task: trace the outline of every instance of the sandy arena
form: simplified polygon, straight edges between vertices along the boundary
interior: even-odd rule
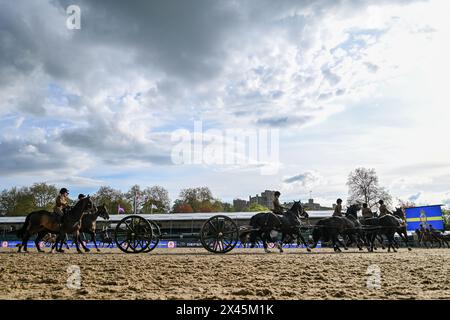
[[[275,253],[267,254],[257,249],[236,249],[225,255],[210,254],[201,249],[158,249],[150,254],[126,254],[113,250],[104,249],[101,253],[76,254],[74,250],[64,254],[39,254],[32,248],[30,253],[16,254],[13,249],[0,249],[0,299],[450,299],[450,249],[416,249],[410,252],[403,248],[397,253],[380,252],[371,254],[366,252],[359,253],[353,249],[337,255],[328,249],[319,249],[312,253],[297,249],[287,249],[284,254]],[[81,289],[71,289],[67,288],[67,268],[71,265],[79,265],[81,272]],[[376,288],[376,280],[369,278],[369,283],[375,283],[375,288],[367,289],[367,270],[370,265],[377,265],[381,271],[381,288]]]

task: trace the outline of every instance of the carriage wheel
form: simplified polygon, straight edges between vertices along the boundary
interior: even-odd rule
[[[161,232],[159,226],[156,222],[150,220],[149,222],[150,222],[152,229],[152,240],[148,247],[143,251],[145,252],[149,252],[156,248],[160,240],[161,234]]]
[[[238,241],[239,237],[239,229],[237,225],[231,218],[221,215],[220,215],[209,218],[203,225],[200,232],[200,239],[202,244],[205,249],[211,252],[216,253],[224,253],[228,252],[233,249],[236,245]]]
[[[153,237],[153,234],[151,224],[145,219],[139,216],[135,215],[131,215],[122,219],[117,225],[115,231],[115,241],[118,248],[122,251],[128,253],[139,253],[147,249],[151,242]]]

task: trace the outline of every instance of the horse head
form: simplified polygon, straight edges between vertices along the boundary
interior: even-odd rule
[[[104,219],[105,220],[109,220],[110,216],[109,218],[109,213],[107,209],[105,204],[103,204],[97,207],[98,213],[98,215]]]
[[[77,202],[76,206],[80,206],[83,212],[89,211],[94,213],[98,210],[97,209],[89,195],[88,195]]]
[[[362,209],[361,208],[359,204],[353,204],[348,207],[346,212],[345,215],[348,219],[349,218],[357,219],[357,212]]]
[[[404,219],[405,217],[404,210],[403,212],[402,208],[397,208],[396,206],[395,210],[396,209],[393,213],[393,215],[399,218]]]

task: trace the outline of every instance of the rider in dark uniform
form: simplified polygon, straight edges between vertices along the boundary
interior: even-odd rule
[[[374,217],[374,216],[370,208],[368,208],[368,204],[366,203],[363,204],[362,215],[364,219],[369,219]]]
[[[387,208],[386,205],[385,205],[383,200],[379,200],[378,204],[379,203],[380,204],[379,213],[380,211],[379,217],[381,217],[388,214],[392,214],[391,213]]]
[[[274,208],[272,211],[276,214],[278,214],[283,215],[284,213],[285,208],[280,204],[279,198],[281,194],[279,191],[277,191],[274,193],[275,199],[274,197],[273,204]]]
[[[275,217],[276,221],[278,221],[280,225],[281,223],[281,222],[278,216],[279,215],[283,215],[284,213],[284,209],[285,209],[280,203],[279,198],[281,194],[278,190],[274,193],[274,197],[273,204],[274,208],[269,213],[267,216],[265,224],[267,225],[270,216],[271,216]]]
[[[334,209],[333,217],[339,216],[337,217],[342,217],[342,199],[338,198],[340,199],[337,199],[335,208]]]

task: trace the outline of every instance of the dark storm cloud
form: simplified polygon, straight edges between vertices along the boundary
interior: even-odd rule
[[[133,1],[131,6],[128,1],[108,1],[107,3],[99,1],[59,1],[59,5],[63,8],[75,3],[80,6],[82,13],[82,31],[76,33],[73,40],[81,45],[87,45],[91,43],[115,47],[135,55],[135,61],[143,69],[150,68],[159,70],[170,76],[178,77],[188,81],[205,81],[220,72],[221,65],[226,57],[226,46],[228,37],[232,36],[229,31],[239,27],[240,19],[235,6],[231,2],[223,1],[210,1],[192,0],[190,1]]]
[[[266,91],[247,85],[245,77],[237,80],[252,55],[265,57],[265,46],[259,53],[255,44],[270,34],[269,43],[286,34],[296,44],[300,55],[314,44],[313,29],[318,27],[326,14],[336,12],[350,16],[372,1],[268,1],[221,1],[207,0],[171,1],[81,1],[63,0],[41,1],[16,1],[0,0],[0,116],[12,113],[59,123],[65,122],[70,124],[46,136],[47,142],[33,143],[24,138],[14,142],[0,137],[0,172],[5,173],[75,166],[69,159],[80,150],[104,162],[119,164],[129,160],[160,164],[169,164],[169,134],[157,135],[149,122],[169,118],[173,127],[190,117],[202,117],[202,105],[210,106],[209,112],[216,114],[214,101],[221,99],[231,116],[249,116],[247,121],[257,125],[278,127],[299,126],[312,120],[313,116],[302,116],[302,112],[291,114],[284,110],[272,115],[272,102],[289,98],[289,94],[277,85],[277,74],[271,68],[276,61],[261,61],[269,66],[254,71],[268,87]],[[130,93],[124,87],[131,82],[132,89],[142,78],[155,85],[136,95],[142,95],[142,109],[134,111],[158,115],[149,119],[147,136],[142,139],[126,132],[117,123],[118,119],[130,117],[134,112],[119,113],[129,106],[115,102]],[[66,9],[72,3],[81,6],[81,30],[66,30]],[[325,65],[321,76],[334,86],[342,79]],[[308,74],[293,84],[301,86],[313,83],[316,75]],[[242,50],[241,64],[229,64],[233,54],[240,53],[245,44],[248,51]],[[236,69],[229,78],[224,78],[223,72],[231,66]],[[50,93],[48,87],[56,83],[62,91]],[[62,96],[66,99],[65,103],[50,103],[52,99],[57,100]],[[234,118],[222,120],[231,124]],[[133,123],[126,128],[133,131]],[[235,109],[227,104],[238,105]],[[277,69],[285,70],[283,65]]]

